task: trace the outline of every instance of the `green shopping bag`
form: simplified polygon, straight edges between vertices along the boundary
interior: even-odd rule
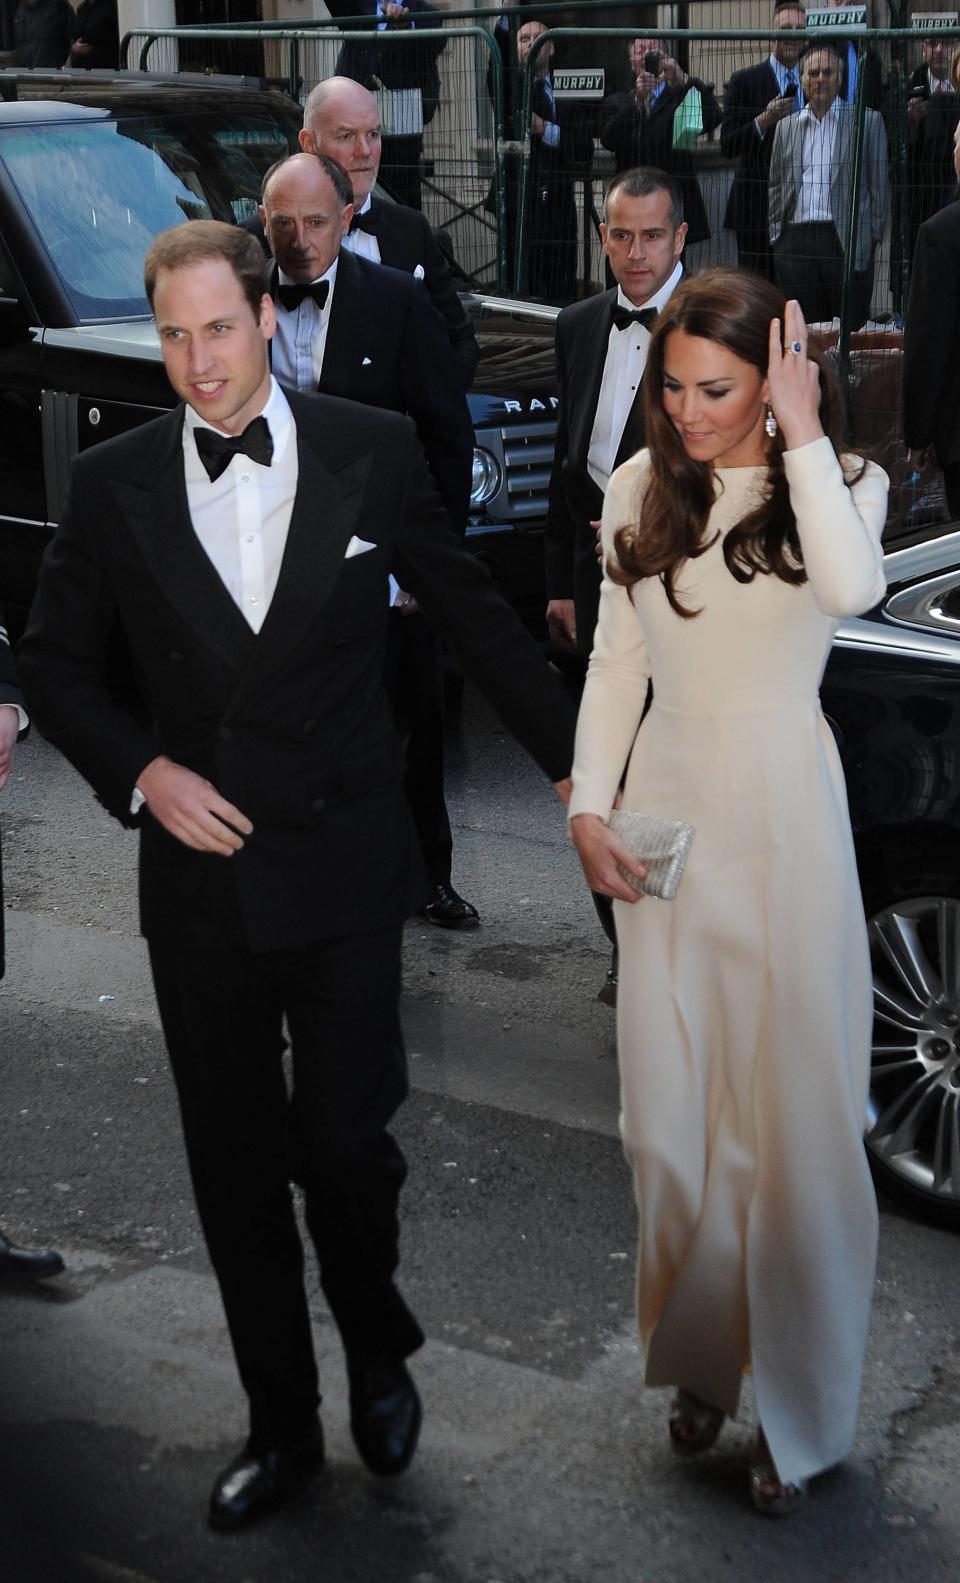
[[[704,131],[702,99],[699,89],[691,86],[677,108],[674,116],[672,134],[672,146],[674,150],[688,150],[694,147],[697,139]]]

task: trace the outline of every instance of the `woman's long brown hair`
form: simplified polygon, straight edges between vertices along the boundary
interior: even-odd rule
[[[682,563],[703,553],[714,540],[707,538],[708,519],[716,497],[712,466],[690,459],[679,433],[663,407],[664,356],[667,339],[674,329],[719,344],[766,376],[769,357],[769,326],[775,316],[784,324],[785,300],[780,290],[761,277],[738,269],[715,267],[681,283],[660,315],[648,352],[644,378],[645,431],[651,466],[636,503],[636,521],[617,530],[614,555],[608,558],[607,571],[612,580],[627,588],[642,578],[660,576],[668,602],[678,615],[689,618],[699,613],[682,606],[676,591],[676,578]],[[740,582],[751,582],[758,573],[775,576],[791,584],[802,584],[806,577],[783,461],[784,440],[780,432],[764,439],[769,481],[760,501],[724,538],[723,553],[729,571]],[[807,355],[820,369],[820,421],[839,458],[841,454],[843,410],[837,379],[820,351],[808,346]],[[848,486],[861,476],[863,467],[844,476]]]

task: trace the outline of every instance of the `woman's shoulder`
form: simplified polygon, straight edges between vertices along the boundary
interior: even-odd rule
[[[615,469],[610,479],[607,492],[607,499],[612,494],[616,496],[633,493],[645,478],[650,468],[650,451],[645,447]]]

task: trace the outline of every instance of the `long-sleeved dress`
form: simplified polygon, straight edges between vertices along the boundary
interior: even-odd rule
[[[769,574],[741,584],[726,570],[721,539],[757,498],[767,476],[763,468],[716,469],[717,496],[708,527],[716,542],[678,573],[678,593],[697,618],[685,621],[670,609],[659,578],[644,579],[628,591],[604,578],[597,631],[579,719],[571,812],[608,815],[627,760],[623,807],[691,821],[697,832],[677,900],[614,904],[621,953],[618,1020],[623,1136],[639,1206],[638,1305],[648,1385],[678,1384],[733,1414],[747,1363],[752,1364],[759,1412],[780,1477],[789,1482],[831,1466],[848,1452],[854,1436],[875,1258],[876,1206],[861,1141],[868,1078],[871,1019],[870,966],[842,770],[817,694],[838,616],[862,612],[880,599],[885,585],[879,543],[886,510],[887,477],[873,464],[849,491],[829,441],[822,438],[784,456],[808,581],[797,588]],[[603,512],[603,541],[609,554],[617,528],[637,519],[637,499],[649,461],[643,451],[613,474]],[[650,678],[654,703],[637,734]]]

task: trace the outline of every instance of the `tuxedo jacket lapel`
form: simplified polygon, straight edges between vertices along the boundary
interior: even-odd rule
[[[608,345],[612,306],[616,299],[616,287],[596,299],[598,309],[583,326],[581,363],[579,375],[584,400],[578,402],[575,414],[570,424],[571,436],[571,452],[576,461],[585,469],[601,388]]]
[[[215,652],[231,664],[242,665],[255,638],[253,633],[203,549],[192,526],[187,499],[182,451],[183,407],[178,407],[165,420],[160,442],[149,458],[142,487],[116,482],[110,484],[151,573],[167,599]]]

